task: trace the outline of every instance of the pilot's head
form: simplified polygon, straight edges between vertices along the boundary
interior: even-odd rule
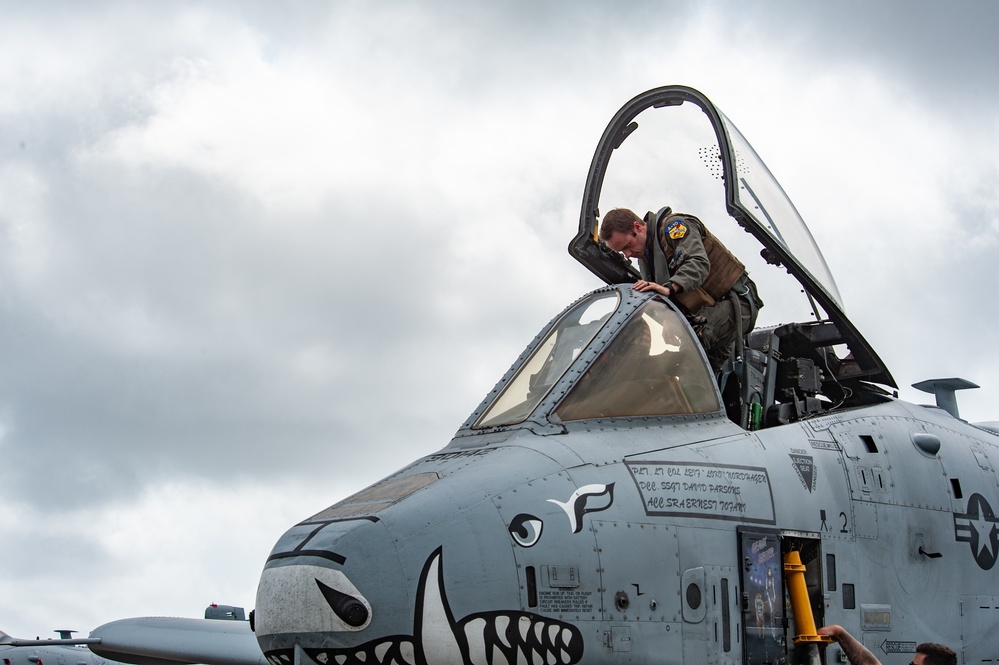
[[[623,253],[627,258],[637,258],[643,256],[646,248],[647,235],[647,226],[643,219],[631,210],[624,208],[616,208],[606,213],[600,227],[599,236],[611,250]]]

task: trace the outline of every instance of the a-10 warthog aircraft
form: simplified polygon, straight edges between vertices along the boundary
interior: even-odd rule
[[[847,317],[827,265],[793,205],[739,130],[704,96],[691,88],[672,86],[644,92],[618,111],[598,145],[588,176],[573,256],[608,284],[571,304],[540,332],[444,448],[290,528],[275,545],[260,578],[251,628],[269,665],[572,665],[580,663],[768,664],[844,660],[837,645],[817,647],[816,625],[840,623],[888,665],[909,664],[920,641],[945,642],[968,664],[999,659],[998,508],[999,438],[995,424],[972,425],[959,418],[953,391],[974,385],[956,378],[923,382],[940,406],[920,406],[897,400],[893,376]],[[760,254],[766,262],[753,269],[764,301],[760,326],[738,343],[731,360],[715,375],[687,318],[672,301],[630,288],[638,274],[629,262],[597,240],[600,201],[643,210],[667,205],[697,216],[742,259]],[[803,290],[806,315],[777,326],[764,323],[793,311],[766,271]],[[97,628],[98,652],[124,660],[113,645],[129,642],[128,620]],[[655,131],[639,142],[638,117]],[[219,661],[207,650],[201,662]]]

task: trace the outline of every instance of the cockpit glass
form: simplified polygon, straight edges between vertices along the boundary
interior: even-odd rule
[[[675,311],[657,299],[653,299],[638,311],[595,361],[557,408],[555,414],[563,421],[598,418],[651,416],[718,412],[720,408],[715,382],[697,344]]]
[[[617,307],[621,296],[615,291],[596,295],[583,301],[564,314],[550,330],[547,335],[537,346],[531,355],[510,380],[497,398],[476,421],[472,428],[482,428],[515,424],[524,421],[558,381],[583,349],[587,346]]]

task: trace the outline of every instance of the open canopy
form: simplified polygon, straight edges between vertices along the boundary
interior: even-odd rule
[[[762,253],[767,262],[783,266],[800,284],[811,301],[820,326],[805,329],[805,337],[814,337],[808,342],[829,349],[842,344],[850,350],[840,358],[831,352],[822,354],[835,378],[840,381],[864,380],[895,387],[895,382],[883,362],[847,317],[835,281],[808,228],[773,175],[733,123],[700,92],[684,86],[668,86],[641,93],[620,109],[607,127],[597,147],[587,177],[577,234],[569,245],[570,254],[608,284],[633,282],[639,277],[636,270],[623,256],[609,249],[596,238],[600,215],[598,207],[612,157],[638,129],[637,116],[648,110],[655,110],[655,122],[664,124],[656,137],[664,137],[652,147],[657,154],[670,156],[674,164],[697,164],[713,172],[722,185],[711,195],[724,201],[724,211],[762,246]],[[661,205],[670,205],[669,197],[688,188],[688,173],[673,171],[663,177],[669,181],[663,187]],[[723,220],[705,217],[700,209],[709,203],[700,199],[696,208],[682,211],[700,216],[720,238],[724,235]],[[690,113],[677,112],[692,105],[702,111],[695,124]],[[707,146],[690,138],[693,133],[714,143]],[[677,124],[669,125],[674,116]]]

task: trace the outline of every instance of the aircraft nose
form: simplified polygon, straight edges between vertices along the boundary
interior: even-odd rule
[[[331,639],[342,639],[367,628],[379,617],[379,604],[369,598],[375,582],[403,586],[394,547],[390,536],[377,518],[368,517],[363,519],[329,520],[318,523],[306,522],[293,527],[278,542],[268,559],[258,585],[255,610],[255,632],[265,654],[288,647],[289,635],[305,647],[310,643],[327,643]]]

